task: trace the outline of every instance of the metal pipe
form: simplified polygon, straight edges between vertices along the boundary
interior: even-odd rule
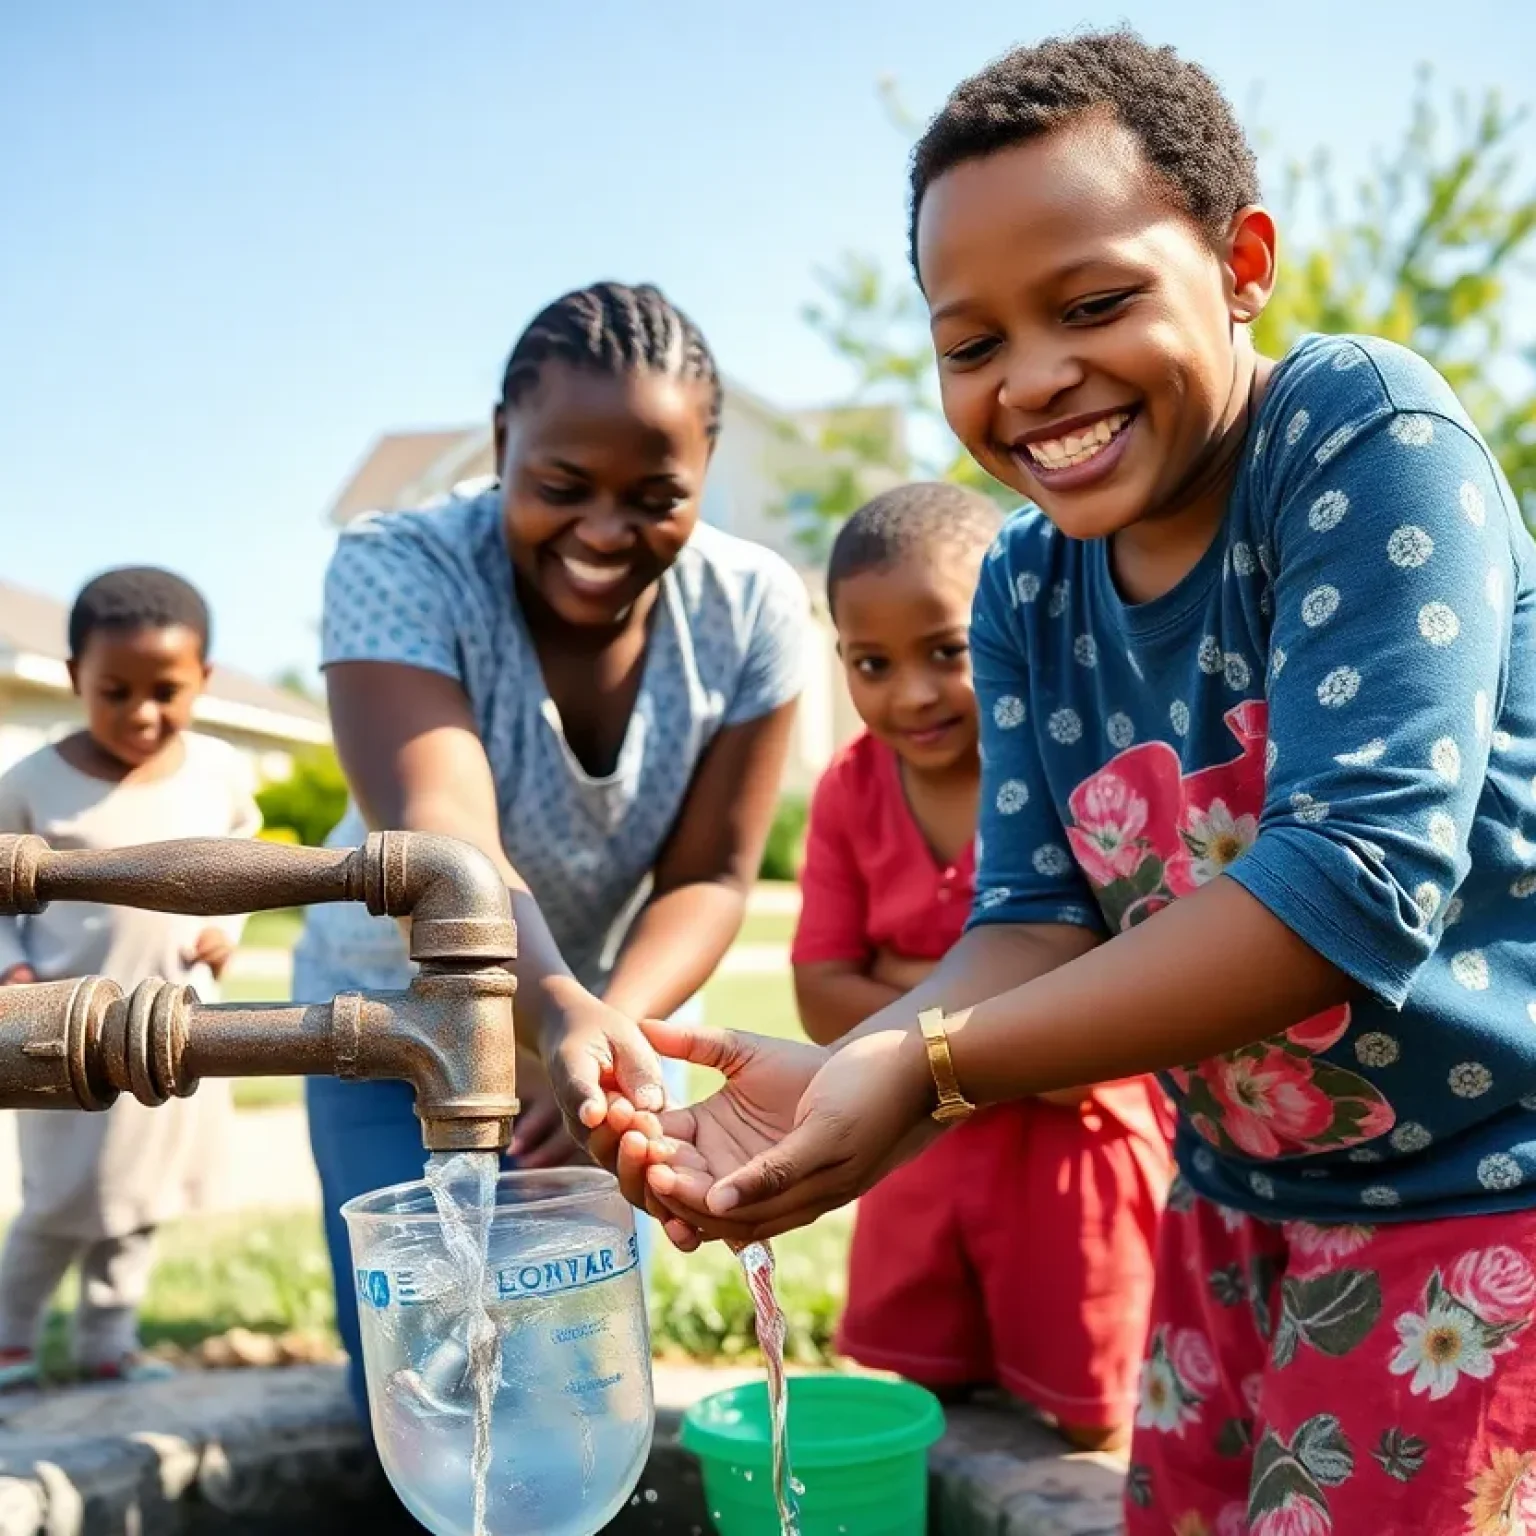
[[[333,1025],[334,1003],[307,1005],[280,1003],[260,1005],[204,1005],[189,999],[174,1060],[175,1081],[194,1085],[204,1077],[331,1076],[338,1075]]]
[[[498,1150],[507,1144],[517,1109],[512,1001],[516,980],[504,966],[517,955],[508,891],[491,861],[467,844],[426,834],[383,833],[352,850],[321,850],[221,839],[195,839],[109,851],[55,851],[37,837],[0,836],[0,915],[34,915],[52,900],[86,900],[205,916],[329,901],[358,900],[376,915],[411,919],[411,954],[422,967],[405,992],[340,995],[329,1003],[207,1006],[190,989],[158,980],[143,981],[129,994],[104,977],[0,989],[0,1107],[105,1109],[126,1091],[150,1106],[194,1092],[202,1076],[307,1075],[402,1079],[412,1085],[429,1150]]]
[[[362,901],[373,915],[411,918],[412,959],[505,963],[516,958],[516,935],[506,889],[493,863],[471,845],[433,834],[389,832],[372,834],[361,848],[332,850],[218,838],[186,839],[112,850],[53,850],[41,836],[0,836],[0,915],[37,914],[51,900],[87,901],[194,915],[223,915],[341,901]]]

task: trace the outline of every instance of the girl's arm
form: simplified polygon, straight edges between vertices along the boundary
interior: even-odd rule
[[[928,1117],[936,1095],[924,1048],[913,1026],[920,1007],[954,1009],[948,1020],[952,1059],[962,1092],[979,1104],[1047,1094],[1072,1082],[1113,1080],[1205,1058],[1286,1028],[1349,995],[1348,981],[1231,880],[1223,877],[1106,944],[1081,949],[1088,936],[1070,926],[1044,931],[973,928],[927,985],[846,1037],[818,1069],[801,1067],[778,1041],[751,1042],[756,1054],[742,1052],[742,1042],[695,1030],[690,1059],[702,1060],[710,1051],[749,1056],[739,1080],[683,1117],[663,1116],[665,1135],[689,1144],[680,1155],[663,1145],[646,1177],[668,1216],[709,1235],[736,1241],[765,1239],[807,1223],[855,1198],[939,1133]],[[1028,967],[1035,978],[968,1007],[966,1000]],[[746,1131],[728,1116],[733,1091],[754,1110]]]
[[[779,783],[788,751],[796,706],[792,700],[759,718],[724,728],[707,750],[695,773],[679,818],[656,864],[651,894],[630,929],[604,996],[609,1005],[632,1017],[667,1017],[699,991],[718,965],[738,933],[757,874],[776,805]]]
[[[1350,419],[1312,421],[1300,410],[1268,446],[1265,492],[1277,507],[1266,558],[1274,570],[1266,704],[1268,751],[1258,838],[1226,874],[1068,964],[959,1013],[952,1023],[953,1056],[963,1089],[981,1100],[1041,1091],[1072,1078],[1121,1076],[1200,1062],[1297,1027],[1362,993],[1401,1007],[1426,961],[1459,931],[1446,926],[1449,901],[1471,868],[1468,843],[1496,741],[1510,643],[1511,609],[1529,546],[1512,499],[1484,447],[1467,429],[1443,385],[1410,379],[1407,392],[1432,404],[1407,412],[1384,394],[1371,361],[1339,373],[1363,397]],[[858,1110],[881,1091],[890,1103],[885,1134],[923,1116],[933,1097],[911,1009],[906,1004],[845,1039],[808,1094],[795,1132],[727,1185],[740,1205],[785,1190],[772,1220],[799,1223],[790,1208],[824,1209],[856,1192],[878,1163],[875,1125],[854,1131]],[[1486,985],[1487,956],[1474,950],[1454,977],[1462,986]],[[1268,582],[1267,566],[1256,565],[1248,579]]]
[[[802,1025],[809,1039],[821,1045],[831,1045],[859,1026],[866,1020],[897,1002],[903,995],[901,988],[872,978],[864,965],[850,961],[827,961],[793,966],[796,1001]]]
[[[966,1092],[978,1103],[1012,1099],[1077,1082],[1110,1081],[1202,1061],[1287,1029],[1346,1000],[1357,990],[1345,974],[1297,936],[1234,880],[1222,877],[1118,937],[1026,983],[962,1010],[949,1024],[953,1058]]]
[[[865,1035],[895,1028],[909,1028],[917,1013],[934,1007],[951,1016],[1013,992],[1072,963],[1100,946],[1091,930],[1071,924],[1035,924],[1015,926],[990,924],[970,928],[922,984],[892,999],[880,1011],[865,1017],[851,1033]],[[1078,1084],[1112,1080],[1135,1073],[1069,1074],[1065,1079],[986,1099],[1036,1096],[1063,1107],[1074,1107],[1088,1095]]]
[[[797,1008],[804,1033],[817,1044],[829,1045],[902,995],[894,982],[874,979],[869,913],[870,895],[854,844],[854,830],[868,814],[868,792],[859,754],[868,746],[862,742],[827,768],[817,785],[811,802],[800,882],[802,898],[791,953]]]

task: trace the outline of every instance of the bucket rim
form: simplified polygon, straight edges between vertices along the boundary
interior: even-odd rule
[[[794,1447],[794,1468],[827,1468],[879,1461],[930,1449],[945,1433],[944,1413],[938,1399],[923,1387],[904,1381],[829,1373],[788,1378],[791,1413],[797,1396],[904,1399],[913,1410],[909,1422],[872,1432],[852,1432]],[[680,1443],[703,1461],[729,1462],[758,1469],[771,1467],[772,1455],[770,1440],[755,1427],[748,1433],[704,1421],[707,1415],[724,1406],[749,1400],[766,1412],[767,1382],[753,1382],[711,1393],[683,1411]]]

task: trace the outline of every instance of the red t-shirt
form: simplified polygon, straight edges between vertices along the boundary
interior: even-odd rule
[[[801,883],[802,908],[791,953],[792,964],[869,960],[882,947],[912,959],[941,959],[963,934],[974,896],[975,870],[973,845],[949,867],[937,861],[909,808],[894,751],[865,732],[843,749],[827,768],[813,795]],[[1172,1136],[1167,1099],[1149,1076],[1095,1086],[1090,1099],[1129,1130],[1151,1138]]]
[[[939,960],[958,941],[965,927],[974,894],[975,867],[972,847],[947,867],[936,859],[907,804],[895,752],[866,732],[841,751],[825,771],[813,796],[801,883],[803,905],[792,949],[793,964],[866,960],[883,947],[908,958]]]

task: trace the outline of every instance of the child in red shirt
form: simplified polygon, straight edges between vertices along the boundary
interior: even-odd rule
[[[1153,1282],[1154,1237],[1172,1173],[1167,1105],[1151,1079],[1137,1079],[987,1108],[874,1187],[858,1205],[840,1349],[867,1367],[890,1370],[951,1396],[995,1382],[1052,1417],[1073,1444],[1101,1449],[1124,1441],[1132,1415]],[[801,1022],[813,1040],[830,1043],[922,981],[964,930],[974,891],[974,841],[979,783],[978,724],[966,641],[970,607],[984,553],[1002,520],[987,498],[953,485],[923,484],[895,488],[866,505],[840,531],[829,562],[827,590],[852,700],[867,729],[832,762],[813,797],[803,881],[803,906],[792,954]]]

